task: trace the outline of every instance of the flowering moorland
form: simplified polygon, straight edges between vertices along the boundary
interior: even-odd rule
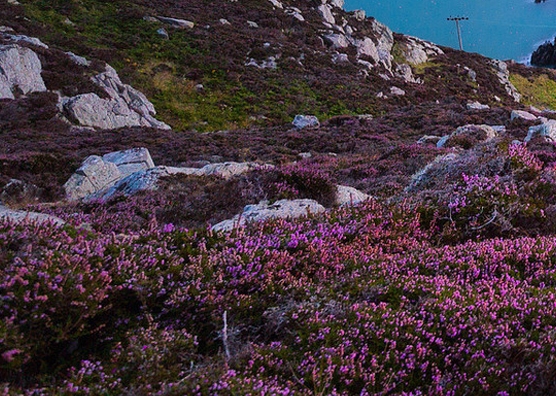
[[[116,212],[102,204],[79,213],[74,207],[53,210],[69,222],[64,227],[0,223],[1,280],[1,372],[6,394],[320,394],[547,394],[554,391],[554,344],[556,340],[556,238],[552,235],[532,237],[516,235],[512,238],[495,237],[508,231],[504,228],[477,227],[496,210],[512,207],[512,215],[531,213],[531,205],[524,209],[516,192],[547,169],[528,149],[510,146],[507,150],[514,180],[501,189],[498,177],[462,175],[448,204],[438,204],[436,219],[424,220],[412,202],[388,203],[373,200],[358,206],[333,209],[325,214],[295,221],[277,220],[251,225],[222,235],[205,228],[186,229],[157,221],[154,210],[138,211],[138,201],[122,199]],[[442,219],[442,209],[453,214],[449,223]],[[146,219],[140,228],[134,219],[139,214]],[[291,167],[280,173],[290,176],[297,172]],[[486,197],[492,208],[480,202]]]

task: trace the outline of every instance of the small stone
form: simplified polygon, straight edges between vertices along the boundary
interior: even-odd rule
[[[247,25],[251,28],[259,28],[259,26],[256,22],[252,21],[247,21]]]
[[[366,17],[366,13],[365,10],[359,9],[360,10],[355,10],[353,14],[355,19],[358,21],[364,21]]]
[[[158,35],[164,39],[169,39],[169,35],[165,28],[160,28],[156,31]]]
[[[220,20],[219,18],[219,23],[222,25],[231,25],[231,24],[227,19],[221,18]]]
[[[476,101],[474,102],[468,103],[466,107],[467,107],[468,110],[484,110],[489,109],[491,108],[487,105],[484,105]]]
[[[391,95],[398,96],[403,96],[407,93],[406,92],[398,87],[394,86],[393,85],[390,89],[390,91]]]
[[[169,17],[158,16],[157,19],[161,22],[165,23],[171,26],[182,29],[191,29],[195,26],[194,22],[186,20],[173,18]]]

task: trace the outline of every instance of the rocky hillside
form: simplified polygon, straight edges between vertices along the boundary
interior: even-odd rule
[[[362,11],[344,12],[342,1],[252,0],[209,1],[117,0],[0,0],[0,317],[0,381],[4,394],[200,394],[340,395],[363,394],[554,394],[554,377],[556,206],[556,73],[465,53],[395,33]]]

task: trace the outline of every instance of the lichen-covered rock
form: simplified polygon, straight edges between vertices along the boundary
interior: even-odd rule
[[[196,171],[194,174],[201,176],[207,176],[216,175],[228,179],[238,175],[243,174],[250,171],[263,168],[270,168],[272,165],[262,165],[257,163],[251,162],[245,162],[241,163],[235,162],[226,162],[220,163],[208,164]]]
[[[419,65],[428,61],[430,57],[438,56],[444,53],[440,48],[433,44],[419,39],[414,37],[409,36],[405,36],[405,41],[399,44],[402,54],[408,63],[415,65]]]
[[[145,170],[155,167],[148,150],[144,148],[135,148],[127,150],[114,152],[106,154],[102,157],[94,155],[87,158],[80,167],[70,178],[64,186],[68,200],[79,200],[111,187],[123,178],[139,171]]]
[[[88,93],[62,99],[61,103],[65,114],[72,121],[80,125],[106,129],[115,129],[134,126],[151,127],[161,129],[171,129],[168,125],[155,119],[156,112],[152,103],[140,92],[127,84],[123,84],[113,68],[107,65],[106,71],[97,75],[92,78],[93,82],[103,89],[110,98],[100,98],[96,93]]]
[[[335,203],[340,206],[349,205],[354,205],[365,201],[371,198],[371,196],[362,192],[363,191],[358,190],[353,187],[341,185],[336,185],[336,198]]]
[[[390,70],[392,63],[392,57],[391,53],[393,48],[394,43],[394,39],[393,32],[385,25],[381,23],[376,20],[371,20],[371,26],[373,30],[376,34],[378,38],[377,47],[379,57],[384,67]]]
[[[331,10],[331,6],[327,4],[322,4],[317,7],[317,10],[325,22],[329,23],[330,24],[335,26],[336,22]]]
[[[242,226],[249,222],[262,221],[269,219],[280,218],[296,218],[313,214],[324,212],[325,208],[316,201],[308,199],[299,199],[295,200],[280,200],[271,204],[267,201],[263,201],[258,204],[251,205],[247,205],[242,213],[229,220],[226,220],[213,226],[211,230],[218,231],[229,231]]]
[[[126,150],[113,152],[106,154],[102,157],[103,161],[115,164],[117,166],[123,177],[138,171],[152,168],[155,166],[149,152],[146,148],[134,148]]]
[[[181,173],[190,174],[183,170],[192,169],[190,168],[177,168],[162,166],[158,166],[153,168],[141,170],[133,173],[119,180],[111,186],[107,187],[92,194],[86,197],[86,200],[108,200],[114,196],[119,194],[128,195],[134,195],[140,191],[157,189],[159,180],[163,177]]]
[[[493,59],[490,62],[494,69],[500,82],[504,87],[509,96],[513,98],[515,102],[520,102],[521,96],[518,91],[509,79],[510,75],[507,64],[501,60],[497,60]]]
[[[529,142],[533,137],[538,136],[544,137],[547,141],[556,142],[556,120],[548,119],[541,117],[542,123],[543,124],[532,126],[528,129],[528,133],[524,141]]]
[[[470,110],[483,110],[490,109],[490,106],[482,104],[480,102],[474,101],[476,102],[471,102],[466,105],[467,109]]]
[[[312,115],[296,115],[292,123],[295,128],[299,129],[303,129],[309,127],[319,127],[320,125],[319,121],[317,117]]]
[[[340,33],[331,33],[333,34],[328,34],[323,36],[324,39],[327,44],[333,49],[337,49],[346,48],[350,45],[350,41],[348,39],[344,34]]]
[[[370,38],[366,37],[355,41],[355,45],[357,50],[357,57],[365,56],[369,57],[373,59],[375,63],[380,63],[380,58],[378,50],[374,42]]]
[[[101,157],[94,155],[88,157],[83,163],[64,185],[67,199],[73,201],[81,199],[117,182],[123,176],[116,165],[112,163],[103,161]]]
[[[57,217],[41,213],[24,211],[22,210],[13,210],[6,207],[0,204],[0,221],[5,221],[7,220],[16,223],[28,222],[32,222],[40,224],[51,224],[61,226],[65,224],[64,220]]]
[[[42,66],[37,54],[31,49],[15,45],[0,45],[0,99],[14,99],[14,93],[17,89],[24,94],[35,92],[41,92],[46,91],[46,87],[41,76]]]
[[[511,113],[511,121],[518,119],[520,120],[533,121],[538,119],[538,117],[533,114],[526,111],[518,110],[513,110]]]

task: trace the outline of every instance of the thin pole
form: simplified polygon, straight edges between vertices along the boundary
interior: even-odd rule
[[[467,20],[470,18],[466,17],[450,17],[446,19],[450,21],[455,21],[457,30],[458,40],[459,45],[459,49],[463,51],[462,37],[461,32],[459,21],[463,20]]]

